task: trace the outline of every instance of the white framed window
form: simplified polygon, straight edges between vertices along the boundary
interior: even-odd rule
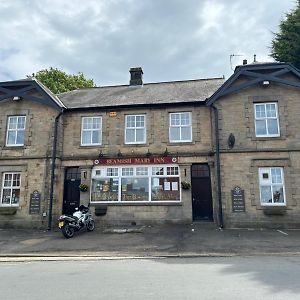
[[[275,103],[260,103],[254,104],[255,112],[255,125],[256,137],[276,137],[280,136],[279,123],[278,112],[278,108],[277,103],[273,102]]]
[[[145,115],[126,115],[125,120],[125,144],[142,144],[146,143],[146,119]]]
[[[178,165],[138,165],[134,166],[102,167],[95,167],[92,172],[91,197],[91,203],[116,202],[122,203],[135,202],[145,203],[152,202],[176,202],[180,201],[181,190],[180,189],[180,178]],[[99,170],[98,174],[103,174],[103,176],[98,176],[96,171]]]
[[[6,142],[6,146],[23,146],[24,144],[25,132],[26,120],[26,116],[12,116],[8,117],[7,129]]]
[[[21,174],[19,173],[3,173],[2,187],[1,192],[1,206],[18,206],[20,201],[20,196],[21,178]]]
[[[259,168],[259,173],[260,195],[260,201],[262,206],[286,205],[285,195],[284,176],[282,167],[273,167],[267,168]]]
[[[81,134],[81,145],[84,146],[101,145],[102,143],[102,117],[82,117]]]
[[[191,112],[181,112],[179,113],[170,113],[169,116],[169,138],[170,142],[191,142],[192,140],[192,116]]]

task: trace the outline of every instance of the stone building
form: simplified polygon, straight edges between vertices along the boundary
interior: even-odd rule
[[[299,227],[300,200],[298,156],[300,152],[298,128],[300,88],[300,72],[289,64],[279,63],[254,64],[238,66],[233,74],[226,82],[221,78],[143,84],[142,68],[131,68],[130,84],[126,85],[76,90],[55,96],[37,80],[24,80],[0,83],[0,179],[1,185],[0,226],[49,228],[56,226],[57,218],[62,212],[71,213],[78,204],[90,204],[97,224],[134,224],[168,222],[212,221],[222,227],[261,226]]]

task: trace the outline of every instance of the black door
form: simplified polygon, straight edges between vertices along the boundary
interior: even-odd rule
[[[79,186],[81,182],[80,168],[76,167],[71,167],[73,168],[67,168],[65,172],[64,192],[63,209],[63,213],[66,214],[72,214],[75,210],[76,207],[79,207],[80,203],[80,193]]]
[[[211,187],[210,172],[208,164],[193,164],[191,169],[192,185],[192,200],[193,220],[202,220],[213,221],[213,215],[212,198]]]

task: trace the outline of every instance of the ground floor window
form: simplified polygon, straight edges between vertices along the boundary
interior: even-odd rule
[[[180,184],[179,167],[176,165],[153,165],[149,166],[131,166],[109,167],[104,167],[98,166],[93,168],[92,177],[91,202],[142,202],[153,202],[180,201]]]
[[[1,205],[4,206],[18,206],[20,201],[20,192],[21,178],[21,174],[19,173],[4,173],[3,176],[2,186],[1,193]]]
[[[283,168],[279,167],[272,167],[270,168],[259,168],[259,173],[260,193],[260,197],[261,205],[285,205],[286,202],[285,197],[285,190],[284,181]]]

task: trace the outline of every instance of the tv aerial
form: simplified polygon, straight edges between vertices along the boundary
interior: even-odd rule
[[[231,70],[235,70],[233,68],[232,61],[234,57],[240,57],[245,55],[235,54],[231,54],[230,57],[230,64]]]

